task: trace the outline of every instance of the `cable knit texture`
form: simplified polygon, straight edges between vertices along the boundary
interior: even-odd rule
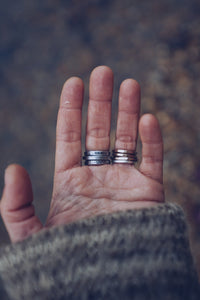
[[[80,299],[102,299],[173,300],[190,300],[199,299],[198,282],[190,251],[185,220],[182,209],[173,204],[165,204],[152,208],[122,212],[83,220],[75,223],[43,231],[22,242],[2,248],[0,256],[0,269],[1,279],[0,286],[2,290],[1,299],[43,299]],[[3,292],[8,294],[3,296]]]

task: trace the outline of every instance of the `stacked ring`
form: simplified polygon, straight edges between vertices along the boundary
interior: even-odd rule
[[[85,165],[93,166],[98,165],[110,164],[110,153],[109,151],[93,150],[89,150],[84,152],[83,160],[85,161]]]
[[[134,165],[137,161],[137,152],[135,151],[126,150],[122,149],[112,150],[112,163],[115,164],[125,164]]]

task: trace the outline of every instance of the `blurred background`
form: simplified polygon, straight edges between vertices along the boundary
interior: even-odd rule
[[[200,51],[200,4],[199,0],[96,0],[46,0],[42,1],[8,0],[1,3],[0,18],[0,189],[2,193],[4,170],[8,164],[15,162],[24,166],[32,178],[36,212],[44,223],[51,198],[55,144],[55,129],[60,91],[65,80],[74,75],[82,77],[85,84],[85,103],[83,115],[83,126],[85,126],[88,94],[88,81],[90,73],[95,66],[103,64],[111,67],[115,75],[115,83],[113,105],[112,138],[115,130],[116,116],[118,89],[121,81],[131,76],[140,82],[142,89],[142,113],[147,112],[154,113],[160,121],[164,137],[165,148],[164,178],[167,201],[178,202],[184,209],[188,219],[192,249],[200,268],[200,191],[199,187],[200,175]],[[10,243],[1,221],[0,226],[0,245]]]

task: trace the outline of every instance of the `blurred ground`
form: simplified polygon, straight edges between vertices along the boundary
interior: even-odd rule
[[[59,0],[29,1],[21,0],[15,1],[8,0],[1,4],[0,17],[0,121],[0,187],[2,191],[4,169],[9,163],[18,162],[28,169],[33,182],[36,211],[44,223],[51,196],[55,143],[55,125],[60,91],[65,80],[69,77],[75,75],[82,77],[86,85],[85,101],[87,102],[88,77],[94,67],[104,63],[114,69],[115,81],[113,124],[114,129],[117,104],[117,91],[122,80],[128,77],[134,77],[142,85],[142,112],[152,112],[159,118],[163,130],[165,145],[165,160],[164,171],[167,201],[179,202],[187,212],[193,251],[200,267],[200,191],[198,186],[200,179],[200,106],[200,2],[196,0],[153,0],[149,1],[129,0],[72,0],[67,1]],[[8,238],[1,223],[0,236],[0,244],[8,243]],[[84,125],[86,116],[84,108]]]

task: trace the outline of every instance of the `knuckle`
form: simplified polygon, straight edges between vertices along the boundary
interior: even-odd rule
[[[70,131],[68,131],[63,134],[57,134],[57,142],[61,142],[59,141],[66,142],[75,142],[80,140],[81,136],[80,137],[80,132],[79,132],[72,130]]]
[[[108,134],[107,130],[106,130],[102,128],[94,128],[90,130],[89,129],[88,135],[92,137],[99,138],[103,138],[108,136]]]
[[[149,164],[162,163],[162,158],[161,158],[156,155],[152,154],[153,155],[145,155],[143,158],[145,162],[145,163]]]
[[[117,138],[120,142],[127,143],[132,143],[134,141],[133,136],[129,135],[123,135],[125,134],[121,135],[118,135]]]

